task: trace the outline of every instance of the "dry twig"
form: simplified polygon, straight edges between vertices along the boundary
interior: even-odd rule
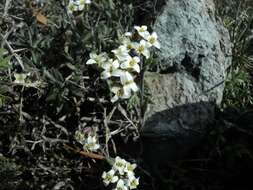
[[[76,149],[66,144],[64,144],[64,147],[67,149],[72,150],[72,151],[81,155],[87,157],[91,158],[96,159],[102,160],[106,158],[105,157],[101,155],[93,153],[83,151],[79,150]]]

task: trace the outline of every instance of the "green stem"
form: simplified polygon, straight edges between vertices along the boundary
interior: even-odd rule
[[[141,61],[140,68],[141,66],[140,77],[140,121],[141,127],[142,127],[144,123],[143,119],[145,110],[144,109],[144,80],[145,68],[146,70],[143,58]]]

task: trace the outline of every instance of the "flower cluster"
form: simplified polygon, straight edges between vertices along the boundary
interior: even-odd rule
[[[91,134],[90,132],[88,135],[86,135],[82,132],[80,131],[76,131],[75,133],[75,137],[76,141],[77,141],[81,144],[83,145],[83,149],[89,151],[96,152],[100,147],[99,143],[98,145],[98,140],[96,136]]]
[[[111,59],[108,54],[104,53],[98,54],[94,53],[90,53],[90,59],[85,63],[89,65],[95,64],[103,70],[101,74],[101,78],[107,80],[111,87],[110,90],[114,95],[110,101],[115,102],[121,99],[126,99],[130,98],[132,94],[138,91],[138,87],[135,82],[136,75],[140,73],[142,69],[140,65],[144,58],[150,58],[150,47],[160,48],[160,44],[158,41],[157,35],[154,31],[151,35],[147,30],[147,26],[134,26],[135,30],[137,34],[129,32],[126,33],[122,36],[121,43],[118,48],[111,51],[114,55]]]
[[[139,184],[139,178],[136,178],[135,176],[134,169],[135,169],[137,165],[136,164],[132,164],[123,159],[119,157],[117,157],[116,156],[115,161],[111,170],[107,172],[103,172],[102,176],[104,184],[107,186],[110,184],[116,184],[114,190],[121,190],[136,189]]]
[[[79,11],[83,11],[83,10],[85,6],[85,4],[91,4],[91,0],[70,0],[68,6],[68,11],[71,13]]]

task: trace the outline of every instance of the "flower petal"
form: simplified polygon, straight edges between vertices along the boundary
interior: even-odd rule
[[[112,181],[111,179],[111,183],[115,183],[119,180],[118,176],[113,176]]]
[[[159,49],[161,48],[160,44],[157,40],[154,44],[154,48],[155,47]]]
[[[138,63],[140,62],[140,58],[136,56],[134,57],[133,58],[136,63]]]
[[[123,71],[119,69],[115,69],[117,70],[112,71],[111,76],[117,77],[121,77]]]
[[[114,103],[117,101],[118,101],[119,97],[116,95],[111,98],[111,102]]]
[[[117,93],[121,88],[117,86],[113,86],[111,89],[111,93],[112,91],[114,94],[118,94]]]
[[[148,59],[150,56],[150,51],[147,49],[145,49],[143,53],[144,56]]]
[[[126,32],[124,35],[127,37],[131,37],[132,35],[132,33],[130,32]]]
[[[138,63],[135,64],[131,67],[133,67],[133,71],[134,69],[138,74],[140,71],[140,67]]]
[[[112,62],[112,66],[114,70],[115,69],[119,68],[119,62],[120,61],[116,60]]]
[[[85,63],[88,65],[97,63],[96,62],[96,61],[92,59],[90,59]]]
[[[135,28],[138,32],[140,30],[140,26],[134,26],[134,30]]]
[[[130,81],[133,81],[133,77],[129,72],[125,71],[124,73],[123,71],[120,80],[121,78],[121,82],[123,85]]]
[[[143,32],[140,32],[139,35],[145,39],[149,38],[147,37],[150,36],[150,33],[147,31]]]
[[[112,169],[108,172],[108,174],[113,176],[115,173],[115,171],[116,170]]]
[[[137,92],[138,91],[138,87],[135,82],[131,82],[133,83],[128,84],[129,88],[134,92]]]
[[[107,79],[111,77],[111,73],[107,71],[103,71],[101,74],[101,79]]]
[[[122,62],[120,66],[122,69],[126,69],[130,67],[129,62],[130,61],[126,61]]]
[[[107,173],[104,171],[102,174],[102,178],[104,179],[105,178]]]
[[[125,99],[129,99],[131,96],[131,91],[125,91],[124,89],[124,93],[122,97],[120,98]]]

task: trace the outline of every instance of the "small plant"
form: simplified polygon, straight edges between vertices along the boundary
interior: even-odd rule
[[[251,79],[251,78],[248,72],[243,69],[236,68],[238,69],[231,71],[230,75],[229,75],[226,83],[226,87],[224,91],[224,97],[223,104],[224,108],[229,107],[235,108],[237,109],[249,106],[253,104],[252,88]]]
[[[232,55],[232,65],[228,69],[228,77],[226,81],[226,85],[224,94],[223,99],[223,107],[244,108],[249,106],[253,104],[253,99],[251,79],[251,75],[253,67],[253,56],[250,52],[250,42],[252,39],[252,26],[253,20],[252,7],[248,7],[248,2],[243,0],[244,1],[221,1],[217,2],[219,8],[218,13],[222,16],[224,24],[229,30],[231,40],[233,44]],[[224,7],[228,7],[225,10]]]
[[[5,50],[0,48],[0,70],[2,70],[10,68],[10,62],[11,56],[5,56],[4,53],[5,55]]]
[[[127,32],[124,35],[120,36],[120,43],[118,48],[111,51],[112,55],[103,52],[99,54],[95,53],[90,53],[90,59],[85,63],[88,65],[95,65],[101,71],[100,78],[106,80],[110,90],[113,94],[111,101],[113,103],[119,100],[129,99],[132,95],[132,94],[137,92],[139,88],[135,81],[139,74],[144,71],[144,67],[145,59],[150,59],[150,48],[154,47],[156,48],[160,48],[160,44],[156,33],[154,31],[151,35],[147,30],[147,26],[135,26],[134,28],[137,33]],[[102,177],[105,185],[116,184],[113,189],[118,190],[136,189],[139,183],[139,178],[136,178],[133,171],[136,167],[136,164],[131,164],[120,157],[116,157],[110,171],[103,173]],[[85,137],[84,133],[76,132],[76,140],[82,144],[85,150],[92,151],[96,151],[100,146],[97,142],[96,135]],[[109,155],[105,155],[105,158],[111,163]]]
[[[136,178],[135,175],[134,171],[137,166],[136,164],[132,164],[123,159],[118,156],[114,159],[109,156],[108,154],[104,153],[104,155],[103,159],[104,159],[112,166],[111,170],[107,172],[103,172],[102,177],[105,186],[115,184],[113,189],[115,190],[119,190],[136,189],[139,184],[139,178]],[[76,131],[75,136],[76,141],[83,145],[83,149],[86,151],[91,152],[98,152],[98,151],[102,152],[102,151],[101,147],[98,142],[97,136],[94,131],[88,130],[86,131]]]

